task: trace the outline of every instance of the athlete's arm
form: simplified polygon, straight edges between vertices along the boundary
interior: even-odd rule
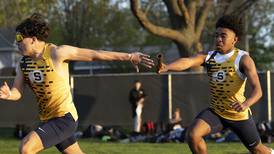
[[[240,71],[244,73],[246,75],[247,79],[247,80],[250,84],[252,89],[251,95],[247,98],[245,102],[241,104],[239,103],[235,103],[233,104],[233,108],[237,111],[243,111],[254,104],[261,98],[262,94],[261,86],[260,83],[259,78],[257,73],[255,64],[251,57],[247,55],[245,55],[241,58],[240,63]]]
[[[98,60],[103,61],[115,61],[113,60],[122,61],[130,61],[134,64],[142,64],[150,68],[154,65],[153,60],[149,59],[149,55],[144,54],[140,53],[131,53],[133,54],[126,53],[109,51],[97,50],[88,49],[75,47],[66,45],[62,45],[56,49],[56,53],[55,55],[59,62],[60,61],[72,60],[75,61],[94,61]]]
[[[17,69],[16,78],[15,76],[14,82],[12,87],[11,89],[5,81],[4,83],[0,88],[0,99],[9,100],[15,101],[20,99],[22,95],[23,92],[24,82],[22,73],[20,69]]]
[[[171,63],[166,65],[167,64],[162,64],[162,68],[160,68],[159,73],[170,71],[182,71],[195,66],[199,66],[204,63],[205,59],[207,55],[205,52],[199,52],[199,53],[191,57],[187,58],[181,58]]]

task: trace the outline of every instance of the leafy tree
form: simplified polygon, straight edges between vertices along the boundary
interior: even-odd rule
[[[55,31],[61,31],[65,42],[68,44],[84,47],[100,48],[103,47],[112,47],[129,46],[134,43],[143,41],[139,34],[139,30],[135,23],[137,22],[130,16],[130,10],[125,8],[121,9],[119,7],[119,1],[113,4],[111,0],[92,0],[94,1],[86,0],[81,0],[77,1],[73,0],[60,0],[55,10],[56,14],[53,20],[55,19],[54,23],[61,28]]]
[[[12,27],[16,25],[20,22],[25,18],[32,14],[32,13],[37,12],[45,15],[46,16],[50,13],[50,9],[53,4],[54,4],[56,0],[11,0],[5,1],[7,0],[3,0],[1,1],[0,2],[0,25],[3,27]]]
[[[146,9],[142,8],[142,4],[143,5],[147,3],[148,5],[152,4],[148,1],[136,0],[131,0],[131,8],[133,13],[136,17],[141,25],[147,30],[153,34],[162,37],[167,38],[171,40],[175,43],[179,50],[181,57],[185,57],[190,55],[194,51],[201,51],[202,47],[200,42],[200,38],[210,9],[213,3],[213,0],[207,0],[200,2],[197,0],[168,0],[156,1],[166,6],[166,12],[168,13],[168,17],[170,22],[169,27],[159,25],[152,23],[148,16],[149,11],[150,7],[146,7]]]
[[[249,20],[248,25],[249,28],[248,33],[250,53],[254,60],[257,66],[258,70],[268,70],[266,69],[274,70],[274,59],[273,61],[274,53],[274,44],[272,40],[274,39],[274,24],[273,20],[274,16],[274,1],[272,0],[261,0],[253,6],[250,10],[248,15],[247,18]]]
[[[197,0],[154,0],[150,1],[144,0],[131,0],[131,8],[133,13],[136,17],[141,25],[148,31],[155,35],[172,40],[177,46],[181,57],[186,57],[203,49],[201,42],[202,38],[206,35],[203,32],[207,35],[212,36],[212,31],[214,31],[216,19],[225,14],[233,13],[236,14],[241,15],[253,5],[257,0],[251,0],[253,1],[245,0],[236,1],[228,0],[216,0],[218,1],[206,0],[201,1]],[[160,5],[168,16],[169,24],[161,24],[154,21],[150,14],[154,11],[152,5]],[[211,41],[206,40],[204,44],[206,44]],[[206,29],[206,32],[203,30]]]
[[[146,36],[131,13],[130,9],[125,7],[121,8],[120,5],[122,1],[116,1],[114,2],[110,0],[92,0],[94,1],[86,0],[81,0],[77,1],[73,0],[60,0],[55,7],[54,15],[52,19],[53,32],[60,37],[52,38],[60,44],[68,44],[83,47],[91,48],[96,49],[101,49],[99,48],[114,50],[118,51],[127,48],[126,51],[130,47],[137,46],[145,42]],[[108,65],[119,70],[125,70],[124,67],[129,67],[120,65],[120,63],[104,62],[100,62],[100,64]]]

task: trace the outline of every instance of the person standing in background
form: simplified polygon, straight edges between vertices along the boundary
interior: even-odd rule
[[[139,132],[141,131],[142,119],[142,112],[144,105],[144,103],[146,95],[144,89],[142,87],[142,83],[138,80],[137,79],[134,83],[134,88],[130,90],[129,96],[129,100],[131,104],[132,112],[132,116],[134,120],[134,132],[140,133]]]

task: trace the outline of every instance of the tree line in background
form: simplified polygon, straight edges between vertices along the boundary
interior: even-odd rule
[[[38,12],[44,15],[47,19],[52,30],[50,36],[49,41],[58,44],[67,44],[81,47],[97,49],[104,49],[109,48],[115,50],[122,50],[126,51],[146,46],[169,46],[174,43],[181,57],[189,56],[201,50],[209,50],[213,48],[213,43],[216,20],[222,15],[232,13],[242,17],[246,25],[245,30],[245,34],[240,44],[241,48],[248,50],[255,61],[259,70],[273,69],[274,45],[273,40],[274,22],[274,4],[273,0],[176,0],[77,0],[12,0],[6,1],[2,0],[0,3],[0,27],[13,27],[18,24],[21,20],[27,17],[34,12]],[[173,51],[163,51],[166,52],[175,52]]]

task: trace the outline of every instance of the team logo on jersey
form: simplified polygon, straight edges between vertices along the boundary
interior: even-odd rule
[[[212,74],[212,77],[213,81],[222,82],[224,81],[226,77],[226,73],[222,70],[215,72]]]
[[[35,70],[29,73],[29,78],[31,82],[35,82],[40,83],[44,81],[44,77],[42,72],[39,70]]]

